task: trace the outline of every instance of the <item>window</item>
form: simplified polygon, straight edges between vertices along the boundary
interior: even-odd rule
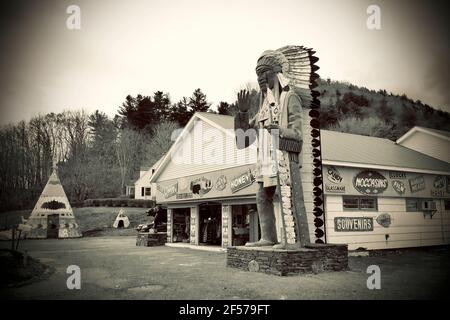
[[[450,199],[445,199],[444,202],[444,207],[445,211],[450,211]]]
[[[344,196],[343,199],[343,209],[346,210],[366,210],[373,211],[377,210],[377,198],[371,197],[350,197]]]
[[[146,188],[142,187],[141,188],[141,196],[144,196],[144,189]]]
[[[145,196],[150,196],[151,194],[151,188],[145,188]]]
[[[419,212],[432,210],[436,210],[436,199],[430,199],[422,198],[424,199],[414,198],[407,198],[406,201],[406,211],[409,212]],[[445,210],[449,210],[450,208],[449,209],[445,209]]]
[[[344,209],[357,209],[359,208],[358,201],[359,203],[358,198],[352,198],[344,197],[343,200],[343,205]]]
[[[420,205],[420,200],[418,199],[406,199],[406,211],[409,212],[415,212],[419,211]]]
[[[361,209],[376,209],[376,199],[374,198],[361,198],[359,202],[360,208]]]
[[[419,212],[432,210],[436,210],[436,199],[423,199],[411,198],[407,198],[406,201],[406,212]],[[450,207],[448,203],[448,200],[444,200],[445,211],[446,210],[450,210]]]

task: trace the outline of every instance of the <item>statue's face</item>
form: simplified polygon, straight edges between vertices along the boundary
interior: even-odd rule
[[[276,73],[275,73],[273,68],[268,67],[264,67],[257,71],[257,80],[260,88],[263,93],[267,92],[267,88],[271,89],[271,91],[274,87],[275,83],[275,77]]]

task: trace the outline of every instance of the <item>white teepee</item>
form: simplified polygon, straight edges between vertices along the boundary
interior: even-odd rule
[[[82,237],[72,209],[57,174],[55,166],[53,171],[26,224],[32,227],[27,236],[29,238],[67,238]]]
[[[113,224],[113,227],[116,228],[128,228],[130,224],[128,217],[125,214],[124,210],[122,209],[120,209],[118,214]]]

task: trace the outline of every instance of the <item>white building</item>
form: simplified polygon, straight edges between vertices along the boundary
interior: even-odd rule
[[[380,249],[450,244],[450,163],[437,159],[437,155],[427,155],[425,150],[421,152],[385,139],[321,130],[322,176],[324,215],[319,218],[316,211],[317,190],[314,186],[312,141],[308,115],[306,110],[304,114],[303,133],[304,139],[301,174],[311,242],[347,243],[351,251],[359,248]],[[154,171],[150,170],[142,175],[156,201],[168,209],[168,229],[167,242],[186,242],[192,245],[216,245],[225,247],[258,240],[259,231],[255,200],[256,187],[252,175],[256,159],[256,147],[252,146],[240,155],[235,146],[233,117],[207,113],[195,113],[180,136]],[[277,227],[281,232],[279,211],[276,205]],[[449,140],[439,148],[448,150]],[[136,194],[143,188],[136,183]],[[216,236],[210,239],[211,229]]]
[[[422,127],[418,126],[415,126],[405,134],[396,141],[398,144],[417,151],[438,159],[443,161],[450,162],[450,132]]]
[[[326,238],[328,243],[349,243],[349,249],[365,248],[378,249],[450,244],[450,163],[440,160],[385,139],[322,130],[322,151],[323,179],[325,198]]]
[[[140,174],[138,179],[134,185],[134,198],[136,199],[155,200],[154,190],[155,184],[150,183],[150,179],[160,164],[164,157],[161,157],[153,166],[149,167],[141,167]],[[153,193],[152,191],[153,188]]]

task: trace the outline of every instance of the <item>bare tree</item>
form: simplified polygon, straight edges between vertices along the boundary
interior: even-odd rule
[[[330,130],[342,132],[362,135],[369,136],[386,138],[395,139],[392,135],[392,127],[381,119],[374,116],[362,119],[355,117],[346,118],[339,121],[337,125]]]
[[[119,165],[119,170],[121,177],[121,191],[123,194],[127,181],[133,176],[133,172],[137,169],[136,166],[136,158],[138,158],[140,153],[145,153],[145,151],[141,149],[144,148],[144,136],[143,134],[131,129],[125,128],[119,133],[116,143],[116,152],[117,158]]]
[[[151,165],[152,165],[157,161],[167,152],[174,141],[172,140],[175,130],[179,129],[178,123],[169,121],[164,121],[157,125],[153,130],[153,134],[148,145],[148,149],[146,162]]]

